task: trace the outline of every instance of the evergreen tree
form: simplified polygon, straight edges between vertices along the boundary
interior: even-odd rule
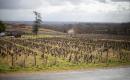
[[[0,22],[0,33],[4,31],[5,31],[6,27],[4,23],[1,21]]]
[[[33,27],[33,31],[32,32],[37,35],[38,33],[38,31],[42,21],[41,18],[41,14],[35,11],[34,10],[35,18],[35,19]]]

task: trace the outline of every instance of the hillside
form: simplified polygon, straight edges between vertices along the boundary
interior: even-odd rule
[[[17,24],[9,25],[8,23],[6,31],[21,31],[27,33],[32,33],[32,26],[30,25],[21,24]],[[40,29],[39,27],[39,32],[37,33],[42,34],[64,34],[62,32],[56,31],[49,29],[44,29],[42,26]]]

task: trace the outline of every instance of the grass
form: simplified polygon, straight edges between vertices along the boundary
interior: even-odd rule
[[[23,35],[22,38],[32,38],[30,39],[42,38],[54,37],[56,36],[52,35],[47,34],[49,35],[45,34],[47,35],[43,34],[40,34],[36,35]]]
[[[26,64],[27,66],[23,68],[22,66],[15,65],[15,67],[11,67],[10,62],[11,64],[11,58],[8,58],[8,60],[5,58],[0,57],[0,73],[16,72],[33,72],[37,71],[46,72],[51,72],[49,71],[54,72],[52,71],[56,72],[54,71],[58,72],[61,71],[76,70],[85,70],[90,69],[103,68],[116,67],[125,66],[129,66],[130,64],[130,62],[122,62],[113,60],[109,61],[106,63],[76,63],[78,64],[70,62],[69,62],[66,60],[58,57],[54,57],[50,55],[45,55],[49,57],[48,58],[47,63],[41,63],[42,61],[44,62],[42,58],[41,58],[39,54],[37,57],[37,63],[38,65],[36,66],[32,65],[33,63],[32,64],[33,60],[33,56],[28,56]],[[22,56],[19,56],[18,60],[16,61],[21,62],[22,62],[24,58],[23,59],[24,55],[20,55]],[[30,63],[31,61],[31,65]]]
[[[44,72],[57,71],[55,72],[60,71],[76,70],[85,70],[89,69],[104,68],[118,67],[121,66],[129,66],[130,64],[130,62],[126,62],[122,63],[118,62],[112,62],[111,64],[111,62],[107,64],[105,63],[95,63],[97,64],[92,63],[84,64],[86,63],[75,64],[65,61],[60,61],[56,64],[40,65],[36,66],[28,67],[23,68],[18,66],[13,67],[9,67],[9,66],[4,64],[0,64],[0,71],[1,73],[5,72],[3,73],[12,72],[31,72],[40,71]]]

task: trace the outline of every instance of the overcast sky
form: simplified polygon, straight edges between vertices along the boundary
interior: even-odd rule
[[[34,16],[33,12],[34,10],[40,12],[42,16],[43,21],[67,21],[86,22],[130,22],[130,0],[0,0],[0,20],[17,21],[17,20],[32,21],[34,20]]]

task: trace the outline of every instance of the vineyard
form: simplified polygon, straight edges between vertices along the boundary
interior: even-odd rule
[[[97,64],[102,63],[108,65],[111,63],[126,63],[130,61],[130,41],[124,40],[109,40],[97,39],[81,38],[75,37],[77,38],[67,37],[53,37],[35,38],[16,38],[7,37],[3,38],[0,38],[0,64],[4,64],[9,66],[11,68],[19,67],[23,68],[36,67],[41,69],[45,67],[47,68],[50,67],[57,66],[55,67],[63,66],[65,67],[70,66],[84,64],[88,65],[89,64]]]

